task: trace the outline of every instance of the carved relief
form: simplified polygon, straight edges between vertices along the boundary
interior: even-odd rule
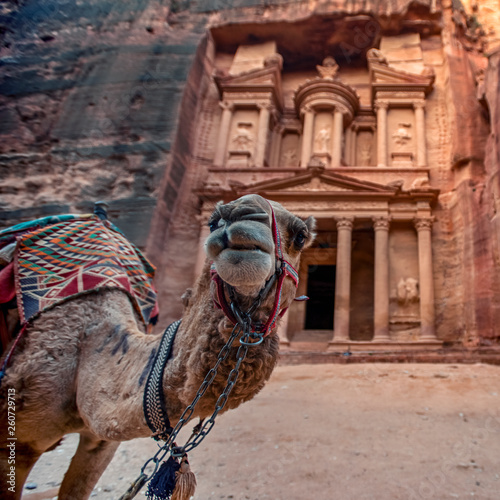
[[[322,127],[318,132],[315,137],[314,142],[314,150],[319,153],[328,152],[331,139],[330,127]]]
[[[298,192],[309,191],[340,192],[338,191],[347,192],[353,192],[349,189],[343,188],[336,185],[330,184],[322,181],[318,177],[313,177],[309,183],[286,188],[283,192]]]
[[[345,212],[352,213],[357,213],[361,212],[365,213],[371,210],[378,211],[387,209],[387,202],[347,202],[330,200],[328,201],[291,201],[286,203],[286,208],[289,210],[293,210],[300,214],[312,214],[316,212],[322,212],[330,214],[335,213],[338,215]]]
[[[254,135],[252,131],[253,126],[252,123],[246,122],[239,122],[237,125],[236,134],[232,137],[230,145],[230,149],[232,150],[244,152],[252,152],[254,141]]]
[[[409,130],[412,124],[405,122],[398,123],[398,128],[392,135],[394,142],[400,149],[407,145],[411,140],[412,136]]]
[[[401,278],[397,285],[397,298],[398,304],[402,307],[406,307],[413,303],[419,302],[419,298],[418,281],[414,278],[409,277],[405,279]]]
[[[367,59],[369,63],[376,63],[384,65],[388,65],[387,59],[386,58],[380,50],[375,48],[373,48],[367,51]]]
[[[297,155],[296,151],[289,149],[284,151],[282,156],[283,160],[283,163],[290,166],[296,166],[298,158]]]
[[[339,67],[334,58],[328,55],[323,61],[322,65],[317,65],[316,67],[318,72],[322,78],[327,79],[334,79],[338,72]]]
[[[417,279],[410,277],[405,278],[401,277],[397,284],[393,299],[396,309],[394,314],[391,319],[391,323],[396,330],[396,337],[404,338],[413,333],[418,335],[419,327],[419,288],[419,284]],[[409,340],[417,340],[415,339],[406,339]]]
[[[279,166],[294,167],[298,166],[299,160],[298,152],[299,142],[299,134],[294,131],[292,132],[285,132],[282,137],[281,147],[280,149]]]
[[[371,144],[366,143],[361,146],[360,155],[360,160],[359,162],[360,166],[370,166],[372,163],[372,148]]]

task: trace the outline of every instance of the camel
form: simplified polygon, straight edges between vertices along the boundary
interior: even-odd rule
[[[55,448],[65,434],[80,433],[79,444],[60,487],[58,499],[67,500],[87,499],[121,441],[151,436],[152,432],[146,423],[143,407],[144,381],[152,351],[158,347],[162,335],[146,334],[128,296],[120,290],[104,290],[71,299],[45,312],[28,327],[12,356],[0,389],[1,436],[0,465],[0,488],[5,498],[19,499],[29,472],[42,454]],[[305,221],[289,212],[279,204],[252,194],[226,204],[217,204],[209,223],[211,232],[205,244],[207,257],[203,271],[192,288],[184,296],[185,309],[162,380],[166,410],[172,425],[176,424],[183,411],[191,402],[207,373],[212,368],[223,345],[228,341],[234,325],[221,309],[213,306],[217,282],[213,279],[214,273],[219,276],[224,300],[236,302],[242,312],[248,310],[279,267],[275,239],[280,236],[283,257],[293,268],[298,269],[301,252],[311,244],[314,238],[315,221],[311,216]],[[259,346],[251,347],[239,370],[239,377],[223,410],[234,408],[254,397],[265,385],[277,361],[279,341],[274,322]],[[239,342],[235,340],[227,359],[222,362],[215,379],[197,405],[191,418],[210,416],[234,365]],[[15,396],[15,489],[8,483],[10,470],[8,441],[6,435],[9,398]],[[252,315],[252,324],[264,324],[275,307],[276,280]],[[283,279],[280,310],[288,307],[295,298],[296,286],[293,279]],[[273,217],[278,233],[273,234]]]

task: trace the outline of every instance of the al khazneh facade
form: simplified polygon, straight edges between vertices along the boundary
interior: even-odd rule
[[[426,103],[434,88],[435,73],[419,59],[411,71],[389,64],[383,47],[394,47],[395,39],[382,38],[381,49],[368,49],[365,65],[354,70],[345,69],[331,56],[326,57],[313,74],[284,67],[283,58],[273,41],[237,48],[229,65],[219,67],[214,79],[218,92],[209,97],[218,101],[220,111],[213,119],[219,131],[205,183],[196,193],[203,202],[199,247],[198,270],[203,260],[202,247],[206,237],[205,218],[216,200],[227,201],[248,193],[258,193],[305,217],[314,215],[318,223],[318,236],[313,248],[306,250],[301,267],[299,294],[307,294],[311,300],[293,304],[280,330],[281,343],[298,346],[315,338],[330,350],[384,350],[439,348],[443,343],[436,338],[434,302],[432,223],[439,190],[431,186],[427,156]],[[418,33],[399,42],[419,45]]]

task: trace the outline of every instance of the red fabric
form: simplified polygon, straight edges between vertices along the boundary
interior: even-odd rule
[[[299,280],[298,273],[288,261],[284,260],[281,243],[281,238],[273,208],[269,202],[271,210],[272,218],[272,231],[275,248],[276,263],[280,265],[280,273],[275,293],[275,300],[272,312],[264,326],[257,330],[252,326],[252,330],[261,334],[265,337],[269,335],[276,324],[277,319],[285,313],[287,308],[281,309],[281,296],[284,279],[290,276],[297,289]],[[227,303],[224,292],[224,283],[213,266],[211,272],[212,279],[216,284],[216,290],[213,299],[215,306],[223,311],[225,315],[234,325],[238,322],[234,315],[229,304]]]
[[[14,272],[14,262],[12,262],[0,271],[0,304],[8,303],[15,297],[16,293],[15,287]]]

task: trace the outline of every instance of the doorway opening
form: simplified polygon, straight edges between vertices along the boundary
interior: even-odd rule
[[[335,293],[336,265],[309,265],[308,270],[307,295],[309,299],[306,303],[306,307],[305,330],[333,330],[333,317]]]

